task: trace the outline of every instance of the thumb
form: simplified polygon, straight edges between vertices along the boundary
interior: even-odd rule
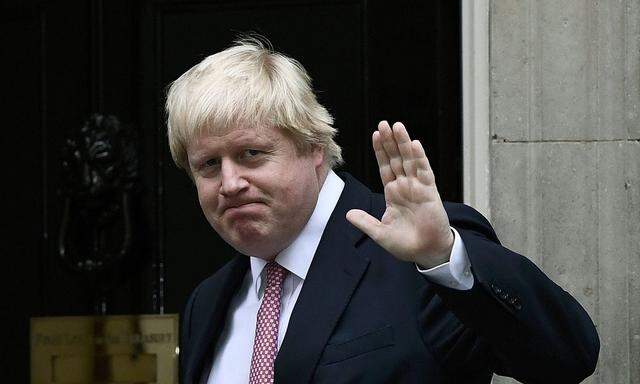
[[[346,217],[348,221],[375,241],[378,242],[383,231],[381,222],[377,219],[364,211],[357,209],[353,209],[347,212]]]

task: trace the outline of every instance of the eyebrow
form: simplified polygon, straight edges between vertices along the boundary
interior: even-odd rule
[[[256,136],[252,136],[254,137],[238,138],[234,145],[235,146],[244,147],[248,147],[257,146],[261,148],[274,146],[279,141],[272,139]],[[212,154],[212,152],[209,148],[205,148],[205,149],[195,152],[191,162],[191,157],[188,157],[189,163],[191,165],[197,166],[205,159],[213,157],[219,157],[219,154],[217,153]]]

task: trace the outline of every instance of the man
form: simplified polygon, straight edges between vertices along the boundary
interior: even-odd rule
[[[331,169],[342,162],[340,149],[335,142],[331,116],[315,99],[308,76],[299,63],[269,49],[256,40],[246,39],[192,67],[171,85],[167,100],[169,143],[174,160],[194,180],[202,210],[215,231],[241,254],[195,289],[183,314],[181,340],[181,383],[405,383],[489,383],[493,372],[531,383],[578,382],[594,371],[600,345],[593,323],[579,304],[524,257],[501,247],[487,220],[466,205],[441,203],[430,165],[420,142],[411,140],[403,124],[381,122],[372,138],[385,196],[374,194],[348,174],[336,175]]]

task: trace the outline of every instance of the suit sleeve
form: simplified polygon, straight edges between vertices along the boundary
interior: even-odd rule
[[[446,341],[440,341],[437,346],[446,366],[454,371],[460,368],[468,370],[488,366],[497,374],[513,377],[524,383],[552,382],[577,383],[594,372],[599,352],[599,339],[593,323],[587,313],[575,299],[552,281],[528,259],[501,246],[494,231],[484,217],[474,210],[461,204],[447,204],[447,210],[451,224],[457,230],[464,241],[475,282],[471,290],[461,291],[434,284],[434,289],[444,305],[451,311],[460,322],[460,326],[453,326]]]

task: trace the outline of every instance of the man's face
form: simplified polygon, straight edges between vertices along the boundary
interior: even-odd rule
[[[325,174],[323,170],[323,152],[318,148],[304,155],[297,151],[293,141],[276,128],[265,128],[258,130],[251,128],[238,127],[220,135],[204,133],[186,147],[191,172],[196,185],[200,204],[205,216],[216,232],[239,252],[269,260],[289,245],[301,231],[314,209]]]

